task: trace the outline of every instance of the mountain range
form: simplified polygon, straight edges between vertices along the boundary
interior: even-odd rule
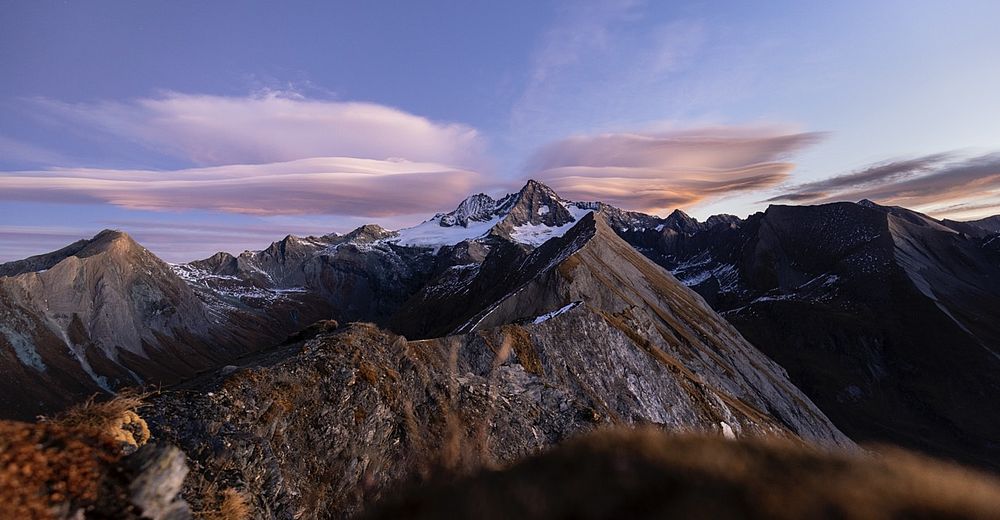
[[[249,450],[263,442],[272,447],[266,461],[245,456],[242,480],[258,482],[273,506],[296,510],[302,483],[281,481],[288,458],[274,432],[297,436],[292,425],[327,424],[329,439],[309,449],[362,449],[373,474],[339,468],[356,478],[389,482],[394,475],[379,464],[397,456],[407,421],[432,424],[431,409],[442,409],[492,425],[491,457],[510,460],[602,424],[655,424],[728,436],[780,435],[828,446],[854,447],[854,442],[888,442],[987,468],[1000,469],[1000,422],[992,408],[1000,387],[1000,237],[996,217],[973,222],[940,221],[913,211],[866,202],[773,207],[744,219],[722,214],[700,222],[678,210],[663,218],[592,202],[567,201],[543,184],[530,180],[521,190],[498,199],[480,193],[414,227],[393,232],[370,224],[345,234],[284,238],[259,251],[220,254],[184,264],[168,265],[121,231],[105,231],[51,253],[0,265],[0,370],[0,416],[22,419],[57,411],[92,394],[137,385],[198,390],[197,396],[166,392],[150,421],[154,428],[210,467],[220,461],[201,451],[220,416],[229,418],[227,439]],[[309,387],[292,392],[278,382],[298,378]],[[349,439],[378,438],[362,447]]]

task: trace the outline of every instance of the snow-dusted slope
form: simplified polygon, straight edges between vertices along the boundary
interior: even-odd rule
[[[453,212],[439,214],[416,226],[400,230],[398,236],[387,240],[403,246],[434,248],[487,237],[491,235],[503,237],[523,244],[537,246],[552,238],[561,236],[576,222],[588,213],[603,207],[600,203],[566,201],[548,187],[535,181],[529,181],[520,191],[496,199],[481,193],[465,198]]]

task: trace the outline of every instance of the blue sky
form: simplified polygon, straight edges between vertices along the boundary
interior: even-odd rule
[[[176,261],[262,246],[286,234],[342,232],[367,221],[402,227],[452,207],[471,191],[504,192],[535,176],[568,197],[602,200],[664,215],[677,206],[700,218],[723,211],[744,216],[773,202],[817,203],[868,198],[960,219],[1000,213],[1000,70],[995,61],[1000,52],[1000,3],[988,1],[774,2],[703,1],[679,2],[114,2],[0,2],[0,261],[40,253],[110,226],[124,229],[164,258]]]

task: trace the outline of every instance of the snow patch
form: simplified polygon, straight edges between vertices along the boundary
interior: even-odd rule
[[[452,226],[441,226],[440,217],[433,218],[413,227],[399,230],[397,237],[386,239],[386,241],[394,242],[402,246],[436,248],[447,245],[453,245],[464,241],[482,237],[488,233],[493,226],[499,223],[502,217],[497,216],[489,220],[483,221],[470,221],[467,226],[456,225]]]
[[[538,246],[555,237],[561,237],[581,219],[594,210],[580,208],[570,205],[565,207],[570,213],[574,220],[560,226],[547,226],[543,224],[529,224],[515,227],[511,233],[511,238],[520,243],[526,244],[534,246]]]
[[[536,324],[542,323],[562,314],[569,311],[577,306],[583,302],[579,301],[575,301],[566,305],[561,308],[539,316],[535,318],[531,323]]]
[[[5,326],[0,326],[0,331],[4,336],[9,344],[13,347],[15,354],[21,363],[31,367],[40,372],[44,372],[47,368],[37,351],[33,343],[29,338],[22,334]]]

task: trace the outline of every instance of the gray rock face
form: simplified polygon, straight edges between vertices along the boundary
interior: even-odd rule
[[[487,222],[493,218],[498,206],[497,201],[485,194],[480,193],[463,200],[455,210],[440,217],[440,225],[446,227],[454,226],[456,225],[466,227],[472,222]]]
[[[321,319],[383,321],[430,276],[439,261],[425,249],[401,247],[385,240],[396,234],[374,225],[365,225],[347,234],[300,238],[291,235],[261,251],[243,253],[236,257],[221,253],[207,259],[175,267],[189,281],[209,307],[221,310],[221,314],[240,317],[244,320],[263,320],[286,335]]]
[[[192,374],[232,354],[223,332],[214,329],[210,316],[191,288],[173,273],[169,267],[122,232],[105,231],[83,244],[79,243],[51,255],[43,262],[30,262],[38,271],[27,271],[25,263],[5,265],[4,271],[12,275],[0,277],[0,362],[5,376],[0,383],[0,409],[6,417],[31,417],[40,412],[57,408],[93,393],[128,384],[170,382]]]

